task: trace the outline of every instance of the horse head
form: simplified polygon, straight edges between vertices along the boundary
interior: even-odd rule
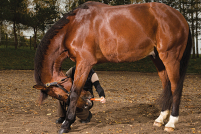
[[[40,90],[41,90],[41,92],[39,100],[39,104],[42,104],[42,101],[46,99],[47,98],[47,94],[48,95],[61,101],[67,102],[70,95],[70,90],[72,86],[72,79],[67,77],[58,81],[50,82],[52,83],[47,83],[43,85],[34,85],[33,88]],[[78,108],[90,108],[92,106],[92,102],[89,100],[94,96],[88,91],[82,90],[81,94],[78,100],[77,105]],[[45,95],[46,97],[44,97]]]

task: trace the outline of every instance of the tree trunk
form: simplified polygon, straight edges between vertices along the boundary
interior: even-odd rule
[[[18,44],[18,48],[22,47],[21,46],[20,41],[20,24],[15,25],[17,26],[17,34]]]
[[[45,34],[45,23],[42,24],[43,32],[43,37]]]
[[[196,48],[197,58],[199,58],[199,52],[198,39],[198,0],[196,0]]]
[[[37,38],[37,28],[34,28],[34,50],[36,50],[37,46],[36,42]]]
[[[192,28],[191,26],[192,30],[192,41],[193,45],[192,43],[193,47],[193,54],[192,58],[195,58],[195,49],[194,36],[195,38],[194,33],[194,16],[193,18],[194,13],[193,10],[194,12],[193,7],[193,0],[191,0],[191,14]]]
[[[0,21],[0,47],[1,45],[1,38],[2,26],[2,21]]]
[[[15,42],[14,43],[15,49],[17,49],[18,41],[16,31],[16,27],[15,20],[13,24],[14,34]]]

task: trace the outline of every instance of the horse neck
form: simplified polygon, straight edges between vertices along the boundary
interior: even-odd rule
[[[46,83],[61,80],[59,79],[65,78],[65,76],[61,69],[62,61],[68,57],[68,51],[64,51],[64,49],[59,45],[54,45],[56,44],[62,44],[57,42],[58,43],[53,42],[52,44],[55,44],[49,46],[49,49],[48,49],[44,58],[43,65],[42,65],[43,67],[41,71],[41,79],[43,83]]]
[[[46,57],[48,58],[44,58],[47,60],[43,63],[43,68],[41,72],[42,72],[41,75],[43,81],[41,82],[45,83],[50,82],[57,81],[61,79],[66,77],[63,72],[62,73],[61,67],[63,60],[67,58],[68,56],[67,52],[62,52],[61,54],[58,52],[56,52],[51,58],[47,55]]]
[[[62,73],[61,68],[62,61],[68,56],[66,50],[65,52],[64,43],[64,38],[66,35],[68,30],[67,30],[69,26],[69,20],[65,17],[60,20],[54,25],[52,27],[45,35],[43,38],[39,47],[37,50],[35,61],[35,78],[37,83],[39,84],[43,84],[49,82],[51,82],[58,78],[63,77],[66,76]],[[36,60],[39,59],[39,61]]]
[[[68,56],[68,51],[64,51],[59,55],[58,59],[57,57],[56,59],[53,66],[53,79],[59,79],[59,80],[65,77],[66,77],[62,71],[61,68],[62,63]]]

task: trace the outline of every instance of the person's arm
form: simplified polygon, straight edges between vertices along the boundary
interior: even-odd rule
[[[95,72],[92,76],[91,81],[93,84],[96,90],[99,95],[99,97],[100,97],[103,99],[99,102],[105,103],[106,102],[105,95],[104,91],[99,82],[99,79],[96,73]]]

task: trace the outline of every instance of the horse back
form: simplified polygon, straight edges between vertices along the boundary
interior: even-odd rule
[[[71,36],[70,47],[78,51],[83,51],[83,48],[87,49],[88,54],[94,62],[130,62],[138,60],[143,58],[150,54],[158,45],[160,33],[158,32],[163,32],[165,35],[170,34],[175,34],[179,30],[183,31],[176,26],[181,25],[186,28],[186,24],[185,24],[181,14],[174,9],[164,4],[156,3],[149,3],[133,5],[111,6],[100,3],[94,2],[88,2],[85,4],[85,8],[80,8],[75,10],[76,14],[70,22],[73,22],[71,28],[75,32],[71,32]],[[173,15],[174,20],[171,20]],[[167,28],[169,25],[170,29]]]

